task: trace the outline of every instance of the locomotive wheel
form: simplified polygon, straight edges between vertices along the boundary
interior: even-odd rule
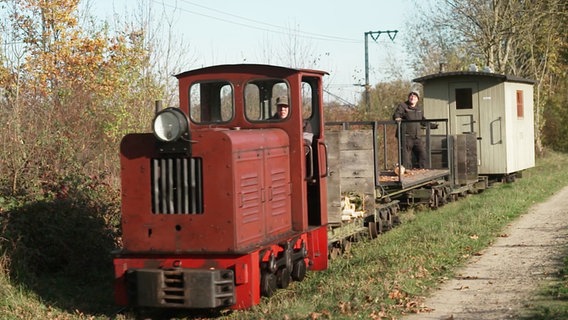
[[[269,272],[263,271],[261,277],[261,294],[264,296],[268,297],[272,296],[277,289],[277,278],[275,274]]]
[[[284,289],[288,287],[291,281],[291,274],[290,269],[286,268],[288,267],[283,267],[278,270],[276,275],[277,281],[279,288],[284,288]]]
[[[296,281],[301,281],[303,280],[305,276],[307,271],[307,267],[305,262],[302,258],[293,263],[293,267],[291,275],[292,279]]]
[[[368,224],[369,237],[372,239],[373,239],[377,238],[378,234],[377,228],[377,224],[375,222],[371,221],[369,221]]]
[[[290,248],[285,251],[285,259],[286,263],[285,265],[290,271],[293,266],[292,263],[292,259],[293,251],[291,246]]]

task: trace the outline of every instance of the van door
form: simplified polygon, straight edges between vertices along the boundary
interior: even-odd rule
[[[449,118],[450,134],[476,133],[476,137],[479,137],[480,127],[479,121],[478,84],[475,82],[457,82],[455,83],[449,83]],[[477,143],[478,151],[478,165],[482,165],[479,162],[481,158],[481,142],[479,139]]]

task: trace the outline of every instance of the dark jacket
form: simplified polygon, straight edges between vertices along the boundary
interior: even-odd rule
[[[303,137],[305,141],[309,144],[311,144],[313,139],[313,130],[311,124],[308,119],[304,119],[303,122]],[[275,113],[269,120],[281,120],[281,119],[278,114],[279,113]]]
[[[414,108],[410,107],[409,102],[407,101],[398,105],[393,115],[393,120],[400,117],[403,121],[406,120],[426,120],[423,114],[423,109],[421,105],[416,105]],[[413,137],[418,137],[420,133],[421,128],[421,122],[414,122],[410,123],[401,123],[401,133]]]

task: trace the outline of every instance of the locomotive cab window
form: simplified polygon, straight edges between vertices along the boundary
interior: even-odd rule
[[[287,83],[280,79],[264,79],[247,82],[245,89],[245,113],[248,120],[253,121],[264,121],[268,120],[273,121],[285,120],[278,116],[278,112],[277,101],[279,97],[284,97],[289,98],[289,87]]]
[[[223,81],[217,82],[203,82],[193,84],[190,88],[190,116],[192,121],[199,124],[222,123],[230,121],[234,115],[233,89],[229,82]]]
[[[316,89],[311,86],[315,85],[308,78],[304,78],[302,84],[301,88],[302,100],[302,115],[304,120],[311,119],[314,107],[313,104],[318,100],[313,96],[317,92]]]

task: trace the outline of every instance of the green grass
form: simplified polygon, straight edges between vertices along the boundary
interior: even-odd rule
[[[537,294],[535,299],[531,303],[524,314],[526,315],[521,319],[529,320],[568,319],[568,252],[566,252],[564,256],[562,267],[557,274],[550,275],[553,279],[544,283],[541,289]]]
[[[332,261],[328,270],[320,272],[310,272],[303,282],[292,284],[288,289],[280,290],[271,298],[263,298],[261,304],[247,311],[230,312],[219,317],[226,319],[367,319],[396,318],[402,313],[420,310],[424,299],[441,281],[452,276],[457,267],[464,265],[468,259],[491,244],[501,233],[504,227],[534,204],[543,201],[568,183],[568,155],[549,153],[546,157],[537,161],[537,166],[525,172],[524,177],[511,184],[498,184],[478,195],[471,195],[436,210],[410,211],[403,213],[403,224],[372,241],[363,241],[354,246],[351,252],[341,259]],[[0,319],[32,319],[36,318],[59,319],[132,319],[130,314],[115,316],[111,290],[112,268],[109,257],[99,254],[97,259],[89,258],[89,275],[84,279],[79,272],[69,276],[60,272],[37,275],[11,269],[21,257],[4,254],[0,258],[0,307]],[[554,319],[567,314],[566,300],[568,296],[568,288],[565,276],[568,272],[568,262],[564,270],[559,270],[558,279],[548,284],[540,294],[538,302],[527,307],[528,319]],[[0,245],[7,245],[6,239],[0,237]],[[40,230],[51,230],[54,224]],[[98,268],[98,274],[91,273]]]

